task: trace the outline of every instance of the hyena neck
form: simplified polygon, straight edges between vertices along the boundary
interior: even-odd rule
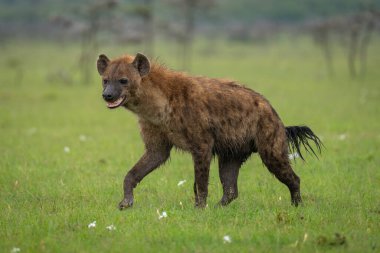
[[[156,125],[160,125],[165,123],[165,112],[167,112],[169,107],[169,103],[167,93],[165,89],[167,78],[164,73],[159,71],[153,68],[150,74],[142,80],[139,91],[135,94],[137,95],[136,101],[129,106],[127,108],[133,112],[139,117],[151,123]]]

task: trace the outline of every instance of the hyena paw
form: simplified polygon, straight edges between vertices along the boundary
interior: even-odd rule
[[[291,194],[291,201],[292,205],[296,207],[301,203],[302,203],[302,199],[300,193],[301,192],[295,192]]]
[[[131,198],[125,198],[120,202],[118,206],[119,210],[123,210],[125,209],[133,206],[133,197]]]
[[[229,205],[233,200],[237,198],[237,195],[230,196],[228,197],[225,195],[224,195],[221,200],[217,203],[215,207],[221,207]]]
[[[204,201],[199,201],[199,200],[195,202],[195,207],[198,208],[203,209],[207,207],[207,203],[204,199]]]

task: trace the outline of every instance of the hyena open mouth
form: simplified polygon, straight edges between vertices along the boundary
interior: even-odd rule
[[[117,108],[118,107],[123,104],[124,104],[125,100],[126,100],[126,96],[123,96],[119,97],[116,101],[112,102],[107,102],[107,107],[111,109]]]

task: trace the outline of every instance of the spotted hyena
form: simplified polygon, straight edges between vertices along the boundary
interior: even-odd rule
[[[103,88],[103,97],[108,107],[113,109],[121,106],[135,113],[139,120],[142,138],[145,144],[145,152],[140,159],[126,175],[124,181],[124,198],[119,205],[120,210],[133,205],[133,190],[144,177],[165,162],[169,157],[173,146],[190,153],[194,163],[195,176],[194,189],[196,207],[205,207],[207,198],[210,162],[215,154],[218,158],[220,180],[223,187],[223,195],[219,204],[225,206],[238,197],[237,181],[240,167],[248,159],[251,154],[257,152],[268,170],[287,186],[290,192],[292,204],[296,206],[301,202],[300,179],[293,170],[288,158],[289,150],[296,150],[300,155],[300,143],[313,152],[307,140],[312,140],[320,151],[320,140],[307,126],[285,127],[277,113],[266,99],[260,94],[233,81],[213,78],[191,76],[184,73],[171,70],[157,63],[151,62],[142,53],[135,56],[124,56],[111,60],[104,55],[100,55],[97,64],[98,71],[102,78]]]

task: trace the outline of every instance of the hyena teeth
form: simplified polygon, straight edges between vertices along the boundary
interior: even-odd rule
[[[116,107],[120,105],[123,101],[125,97],[120,97],[119,99],[113,102],[107,102],[107,106],[110,107]]]

